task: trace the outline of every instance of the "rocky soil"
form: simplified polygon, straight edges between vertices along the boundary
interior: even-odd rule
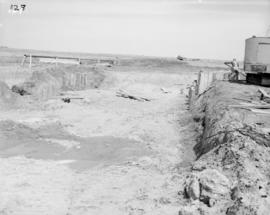
[[[269,172],[270,152],[269,145],[270,141],[269,128],[269,114],[267,112],[256,113],[244,108],[233,107],[232,105],[242,104],[244,102],[260,104],[258,90],[258,86],[254,86],[236,83],[218,82],[209,91],[199,97],[194,103],[192,107],[193,117],[197,124],[197,130],[202,135],[198,138],[198,142],[194,149],[197,155],[197,159],[192,166],[191,171],[187,176],[183,195],[188,199],[181,209],[179,214],[183,215],[198,214],[225,214],[229,215],[250,214],[267,215],[270,211],[270,189]]]

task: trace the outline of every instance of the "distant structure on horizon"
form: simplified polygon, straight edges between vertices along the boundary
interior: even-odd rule
[[[117,59],[111,58],[82,58],[78,57],[58,56],[38,55],[27,54],[24,54],[23,57],[21,64],[23,66],[27,60],[28,59],[30,69],[32,67],[32,63],[54,63],[57,65],[58,63],[69,64],[79,64],[77,65],[86,64],[97,65],[106,64],[107,67],[110,67],[117,64]]]

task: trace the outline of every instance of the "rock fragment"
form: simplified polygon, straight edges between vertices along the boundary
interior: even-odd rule
[[[217,170],[213,169],[206,169],[200,173],[199,180],[201,187],[202,191],[205,191],[210,194],[224,195],[229,193],[231,188],[231,184],[228,178],[221,173]]]
[[[200,197],[200,185],[198,180],[199,179],[195,177],[191,179],[189,183],[186,187],[186,191],[187,197],[193,200],[199,199]]]

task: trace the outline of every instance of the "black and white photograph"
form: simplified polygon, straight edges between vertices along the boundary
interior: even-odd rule
[[[270,215],[270,0],[0,0],[0,215]]]

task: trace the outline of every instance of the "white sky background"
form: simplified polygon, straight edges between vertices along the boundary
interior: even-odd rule
[[[70,51],[96,53],[107,53],[132,54],[158,56],[170,56],[174,57],[179,54],[184,56],[196,58],[230,59],[236,57],[242,60],[244,53],[244,40],[252,35],[265,36],[270,22],[270,0],[24,0],[1,0],[0,29],[0,44],[11,47],[61,51]],[[16,14],[12,15],[7,12],[11,3],[26,4],[26,10],[22,15]]]

